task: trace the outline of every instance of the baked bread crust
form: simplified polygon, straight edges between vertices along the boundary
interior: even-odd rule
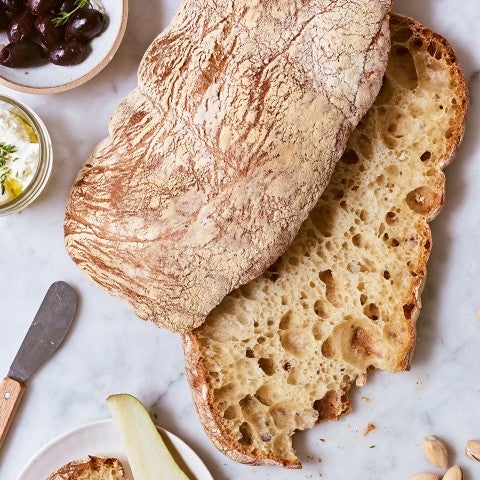
[[[383,87],[374,105],[350,137],[347,149],[322,197],[285,254],[260,277],[228,295],[200,328],[183,335],[186,370],[196,408],[205,430],[217,448],[234,460],[255,465],[273,464],[293,468],[302,466],[291,448],[290,438],[294,431],[312,427],[317,421],[337,419],[351,410],[348,392],[352,383],[365,384],[368,372],[373,368],[395,371],[408,370],[415,342],[415,325],[421,308],[421,298],[432,241],[428,223],[441,211],[445,198],[445,179],[442,170],[454,158],[463,135],[468,102],[467,85],[453,50],[446,40],[412,19],[391,15],[392,50]],[[281,420],[279,404],[293,422]],[[418,92],[418,103],[407,100]],[[281,449],[271,444],[280,439]],[[395,189],[397,180],[405,190]]]
[[[184,0],[169,27],[151,44],[139,68],[139,86],[117,107],[110,123],[110,138],[100,143],[80,170],[67,202],[64,228],[67,251],[80,268],[100,286],[129,304],[138,316],[174,331],[183,331],[198,326],[227,293],[261,274],[287,248],[317,201],[345,147],[350,132],[372,104],[380,88],[389,50],[388,17],[391,0],[342,0],[274,1],[228,0],[224,2]]]
[[[68,463],[49,476],[47,480],[126,480],[121,462],[115,458],[93,456],[89,456],[88,459],[77,460]]]

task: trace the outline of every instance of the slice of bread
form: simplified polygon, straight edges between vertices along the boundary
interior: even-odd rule
[[[48,480],[126,480],[121,462],[115,458],[100,457],[94,456],[90,456],[86,459],[73,461],[63,466],[49,476]]]
[[[392,48],[383,87],[374,105],[351,136],[346,152],[337,167],[331,182],[288,251],[261,277],[234,291],[211,313],[203,326],[183,336],[187,372],[197,410],[207,433],[218,448],[234,460],[252,464],[271,464],[295,468],[301,465],[292,448],[291,437],[295,431],[311,428],[317,421],[335,419],[350,410],[348,391],[353,383],[364,385],[368,371],[374,368],[391,371],[407,370],[415,341],[415,325],[421,306],[420,296],[426,273],[426,264],[431,248],[431,234],[427,222],[435,217],[444,203],[444,168],[453,157],[463,134],[468,98],[466,83],[451,46],[441,37],[413,20],[393,15],[391,21]]]

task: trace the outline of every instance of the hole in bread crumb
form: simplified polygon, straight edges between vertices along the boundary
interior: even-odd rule
[[[359,158],[356,152],[352,149],[347,149],[341,158],[342,162],[348,165],[357,164],[359,160]]]
[[[319,206],[321,207],[316,207],[310,214],[310,219],[313,224],[321,233],[325,237],[332,237],[333,221],[333,210],[330,206],[324,205]]]
[[[271,388],[266,384],[264,384],[258,388],[254,396],[254,398],[264,405],[266,406],[270,406],[274,403],[273,392]]]
[[[330,359],[333,357],[334,353],[333,347],[332,347],[330,338],[326,340],[325,340],[322,346],[321,351],[322,354],[325,358]]]
[[[325,294],[328,301],[335,307],[339,308],[342,303],[339,299],[337,293],[337,289],[333,275],[331,270],[326,270],[319,273],[319,277],[321,281],[325,284],[326,290]]]
[[[261,336],[257,339],[257,343],[261,345],[265,343],[266,339],[265,337]]]
[[[223,414],[223,418],[224,418],[227,420],[232,420],[236,418],[237,416],[237,414],[235,406],[231,406],[227,408]]]
[[[401,85],[411,90],[415,90],[418,85],[418,74],[416,68],[415,61],[411,53],[407,47],[399,46],[394,51],[395,54],[391,55],[389,62],[391,70],[394,74],[395,81]]]
[[[392,34],[392,38],[391,36],[392,41],[396,42],[400,42],[400,43],[408,41],[411,37],[413,33],[411,29],[407,28],[402,28]]]
[[[375,303],[371,303],[364,307],[364,314],[370,319],[374,321],[378,320],[380,312],[378,307]]]
[[[249,358],[254,358],[255,356],[254,351],[251,349],[247,349],[246,352],[246,357]]]
[[[403,309],[404,315],[406,319],[411,319],[412,317],[412,313],[415,307],[415,304],[411,303],[403,305]]]
[[[362,156],[370,160],[373,156],[374,151],[372,143],[369,137],[364,134],[363,134],[358,138],[357,143],[358,147]]]
[[[239,439],[239,443],[243,444],[241,445],[251,446],[253,442],[252,435],[252,430],[250,426],[247,422],[243,422],[240,426],[239,429],[240,435],[241,433],[241,438]]]
[[[427,52],[433,57],[435,56],[436,48],[435,42],[431,41],[427,48]]]
[[[290,326],[291,321],[292,317],[292,311],[290,310],[282,316],[279,325],[279,329],[282,330],[288,330],[288,329]]]
[[[409,193],[406,198],[407,205],[415,212],[422,215],[428,215],[431,211],[435,209],[440,202],[440,200],[437,196],[433,190],[426,186],[422,186],[414,190]]]
[[[280,276],[278,273],[271,273],[267,272],[267,275],[270,281],[272,281],[274,284],[277,281]]]
[[[293,256],[289,258],[288,261],[290,265],[297,266],[299,263],[299,259],[297,257]]]
[[[419,49],[423,46],[423,42],[422,39],[418,38],[417,38],[412,42],[412,46],[417,49]]]
[[[383,274],[383,277],[387,280],[389,280],[391,277],[390,272],[386,270],[385,270]]]
[[[266,358],[259,358],[258,363],[259,367],[263,370],[266,375],[271,376],[275,373],[275,369],[273,360]]]
[[[432,155],[430,151],[427,151],[423,153],[420,158],[422,162],[428,161],[431,157]]]
[[[398,223],[398,218],[395,212],[391,211],[389,211],[386,215],[386,223],[391,226],[397,223]]]
[[[367,296],[365,294],[361,294],[360,297],[360,301],[361,305],[364,305],[365,304],[367,300]]]
[[[455,128],[451,127],[445,132],[445,138],[448,139],[452,138],[452,137],[454,133],[454,129]]]
[[[361,247],[361,241],[362,239],[361,234],[357,234],[352,237],[352,243],[357,247]]]
[[[316,341],[318,341],[322,340],[324,336],[323,333],[322,325],[320,323],[316,323],[312,328],[312,333]]]
[[[322,318],[326,316],[326,313],[323,307],[322,302],[321,300],[317,300],[314,305],[314,311],[317,316],[322,317]]]

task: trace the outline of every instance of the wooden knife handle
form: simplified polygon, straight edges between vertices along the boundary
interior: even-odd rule
[[[24,393],[25,388],[24,384],[10,378],[6,377],[0,386],[0,449],[1,449],[12,421],[17,410]]]

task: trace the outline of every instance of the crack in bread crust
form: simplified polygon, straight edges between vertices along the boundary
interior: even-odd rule
[[[348,392],[354,382],[363,386],[371,369],[398,371],[409,368],[415,341],[415,329],[432,241],[428,222],[438,214],[444,204],[445,180],[442,169],[453,159],[463,135],[468,102],[467,86],[452,48],[443,38],[411,19],[392,14],[391,25],[392,48],[382,89],[375,103],[351,135],[345,152],[323,194],[290,247],[263,275],[229,294],[200,327],[183,336],[186,368],[195,405],[207,433],[218,448],[234,460],[255,464],[276,464],[295,468],[301,465],[292,448],[291,437],[295,431],[310,428],[318,421],[337,419],[350,410]]]
[[[349,133],[371,105],[380,88],[389,50],[388,17],[391,0],[323,0],[291,1],[230,0],[223,2],[185,0],[175,15],[172,24],[151,44],[139,68],[139,86],[117,107],[110,124],[110,138],[98,145],[79,173],[66,204],[65,237],[67,251],[82,270],[107,291],[127,302],[139,317],[175,331],[188,330],[201,324],[209,313],[228,292],[261,274],[287,248],[317,201],[345,147]]]

